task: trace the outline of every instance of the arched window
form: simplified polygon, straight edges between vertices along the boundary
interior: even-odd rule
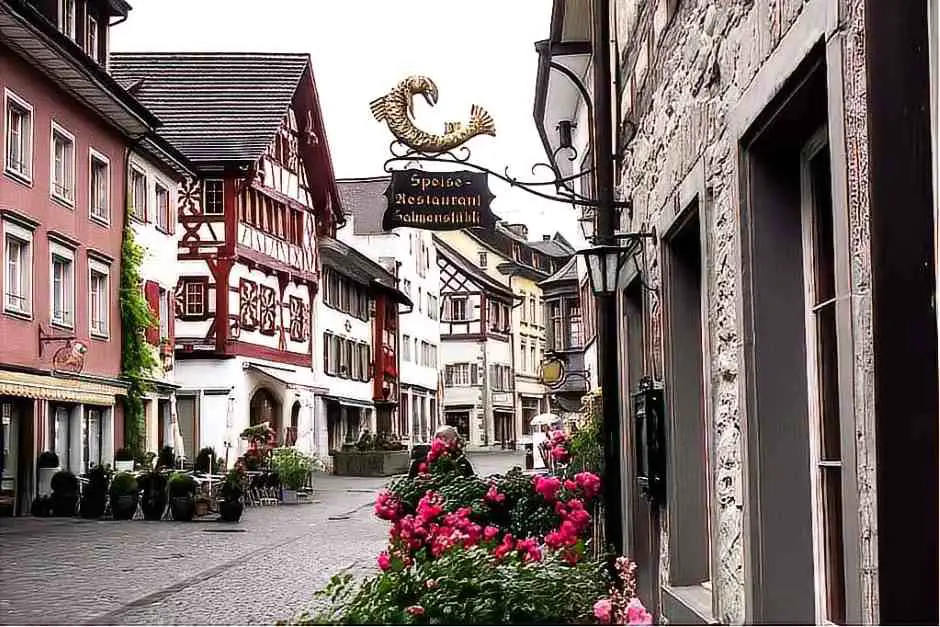
[[[281,417],[281,403],[273,393],[266,388],[259,388],[252,396],[249,409],[250,415],[250,425],[257,425],[267,421],[279,439],[282,432]]]

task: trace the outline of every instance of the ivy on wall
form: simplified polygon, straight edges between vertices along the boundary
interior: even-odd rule
[[[140,270],[145,250],[136,243],[133,229],[126,219],[123,231],[119,296],[122,327],[122,376],[129,384],[124,401],[125,447],[136,453],[143,452],[145,431],[144,398],[150,387],[148,379],[159,363],[145,338],[145,330],[157,323],[143,292]],[[129,217],[131,210],[129,205],[125,215]]]

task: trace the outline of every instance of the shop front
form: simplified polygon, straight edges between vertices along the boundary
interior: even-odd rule
[[[48,450],[56,453],[60,468],[69,470],[77,475],[83,474],[96,465],[112,463],[114,451],[123,430],[120,410],[116,409],[117,399],[126,389],[119,381],[89,377],[64,377],[5,371],[0,371],[0,515],[23,515],[29,513],[30,505],[39,487],[36,482],[36,461],[39,454]]]

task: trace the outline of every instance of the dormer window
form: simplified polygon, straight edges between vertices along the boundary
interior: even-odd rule
[[[65,35],[74,40],[76,39],[76,0],[59,0],[59,28]]]
[[[203,199],[205,215],[222,215],[224,212],[224,205],[223,180],[206,180],[204,183],[204,197]]]
[[[87,21],[86,32],[86,44],[85,48],[87,54],[97,61],[98,60],[99,42],[99,27],[97,19],[89,14]]]

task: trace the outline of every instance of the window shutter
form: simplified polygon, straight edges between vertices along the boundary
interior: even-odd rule
[[[323,335],[323,366],[324,374],[331,374],[329,366],[330,338],[330,335],[327,331]]]
[[[470,381],[470,385],[479,385],[479,373],[478,364],[474,363],[475,364],[471,364]]]
[[[452,366],[445,366],[445,378],[444,376],[446,386],[453,386],[453,370]]]
[[[144,292],[145,298],[155,320],[155,324],[147,328],[145,332],[145,337],[147,342],[153,345],[158,345],[160,340],[159,335],[160,328],[159,311],[159,284],[153,281],[146,281]]]
[[[175,292],[171,289],[166,290],[168,322],[167,320],[168,335],[170,340],[170,347],[175,346],[175,320],[176,316],[175,297]]]
[[[498,389],[498,373],[496,365],[491,365],[489,374],[490,378],[490,385],[493,390]]]

